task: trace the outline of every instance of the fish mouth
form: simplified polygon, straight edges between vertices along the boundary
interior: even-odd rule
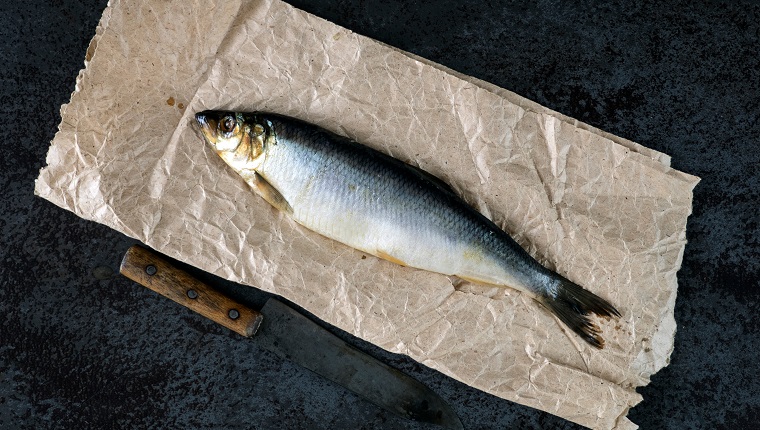
[[[214,143],[216,140],[216,121],[210,113],[209,111],[203,111],[195,114],[195,119],[198,124],[200,129],[205,137],[209,143]]]
[[[208,123],[207,117],[205,111],[203,112],[199,112],[195,114],[195,118],[198,123],[201,127],[206,127]]]

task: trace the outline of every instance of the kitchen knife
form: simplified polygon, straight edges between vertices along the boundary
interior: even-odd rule
[[[292,361],[344,387],[370,402],[400,416],[453,429],[463,429],[462,425],[455,413],[437,394],[416,380],[354,348],[294,310],[274,299],[269,299],[260,311],[253,310],[227,297],[173,265],[157,253],[136,245],[128,250],[121,263],[120,272],[132,280],[246,337],[255,336],[260,345],[281,357]]]

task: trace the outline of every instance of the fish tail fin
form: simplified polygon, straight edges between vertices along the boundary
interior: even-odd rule
[[[555,315],[568,327],[593,346],[600,349],[604,348],[604,341],[600,334],[599,327],[589,320],[589,314],[593,313],[605,317],[620,317],[620,313],[614,306],[604,299],[563,277],[560,277],[559,285],[554,293],[535,297],[538,301]]]

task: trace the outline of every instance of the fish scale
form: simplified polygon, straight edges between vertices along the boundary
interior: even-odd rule
[[[276,173],[282,171],[282,165],[263,163],[261,174],[280,191],[287,200],[294,199],[296,208],[302,203],[309,209],[305,215],[296,210],[295,220],[323,234],[375,255],[380,251],[401,261],[408,261],[395,248],[408,248],[418,242],[404,239],[422,239],[418,235],[427,233],[430,229],[414,228],[426,224],[414,221],[415,216],[424,217],[419,209],[433,208],[430,196],[419,192],[413,182],[396,180],[399,172],[385,171],[380,163],[355,164],[351,153],[326,150],[324,162],[326,168],[311,172],[311,176],[318,193],[303,193],[299,184],[288,181],[286,177]],[[296,160],[301,152],[292,148],[300,146],[312,151],[318,149],[299,141],[285,137],[286,133],[281,133],[276,151],[286,151]],[[429,221],[438,221],[447,217],[435,217],[437,211],[428,211],[428,218],[436,218]],[[392,241],[388,240],[391,228],[401,233]],[[441,232],[450,232],[454,226],[443,224]],[[362,232],[349,237],[345,233],[351,230]],[[322,139],[310,139],[305,142],[321,143]],[[412,200],[422,203],[416,207],[411,205]],[[309,214],[318,217],[318,221],[310,219]],[[422,264],[409,261],[410,265],[418,266]],[[376,229],[369,229],[370,225],[380,227]],[[348,228],[345,224],[349,224],[354,228]]]
[[[204,136],[213,149],[263,197],[277,208],[286,212],[298,223],[325,236],[357,249],[399,264],[487,284],[517,289],[530,295],[593,346],[603,347],[599,329],[587,318],[590,313],[606,316],[620,316],[619,312],[605,300],[538,263],[505,232],[470,206],[439,179],[421,170],[365,146],[302,121],[274,114],[207,111],[196,115]]]

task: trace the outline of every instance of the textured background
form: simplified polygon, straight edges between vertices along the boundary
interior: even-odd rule
[[[760,200],[760,78],[760,6],[740,3],[701,5],[674,2],[635,6],[614,3],[537,1],[519,5],[508,2],[438,2],[434,6],[412,6],[400,1],[368,2],[290,2],[295,6],[373,38],[498,85],[575,118],[673,156],[673,167],[704,178],[696,189],[676,308],[679,329],[671,365],[653,377],[652,385],[639,390],[645,399],[629,416],[644,428],[756,428],[760,415],[757,308],[760,231],[758,207]],[[396,418],[291,363],[281,362],[268,352],[117,275],[119,260],[133,241],[101,225],[82,220],[32,195],[33,185],[59,121],[58,109],[67,99],[106,1],[1,5],[0,104],[5,155],[0,157],[2,246],[0,250],[0,428],[308,428],[409,428],[408,422]],[[561,419],[486,395],[420,365],[340,333],[343,338],[429,385],[452,404],[467,428],[577,428]],[[266,297],[252,289],[205,277],[252,306],[261,305]]]

